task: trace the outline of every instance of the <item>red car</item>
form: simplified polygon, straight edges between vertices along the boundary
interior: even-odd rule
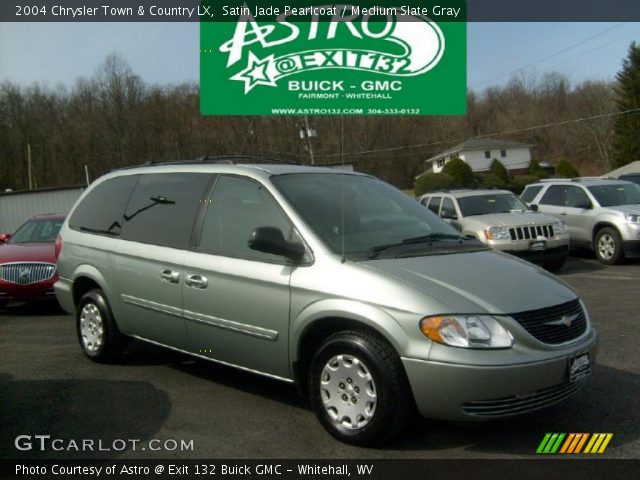
[[[56,240],[66,215],[61,214],[37,216],[26,222],[12,235],[6,234],[0,235],[0,306],[10,301],[55,300],[53,285],[58,279],[56,264]]]

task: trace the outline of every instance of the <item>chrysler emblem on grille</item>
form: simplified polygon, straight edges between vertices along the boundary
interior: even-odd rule
[[[25,282],[29,280],[31,276],[31,271],[28,269],[24,269],[19,272],[19,279],[21,282]]]
[[[575,314],[570,316],[565,315],[563,316],[558,320],[551,321],[543,323],[545,324],[543,325],[549,325],[554,326],[565,325],[566,327],[570,327],[575,319],[579,316],[579,314]]]

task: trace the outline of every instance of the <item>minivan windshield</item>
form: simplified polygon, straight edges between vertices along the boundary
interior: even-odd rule
[[[272,182],[307,224],[333,252],[354,259],[377,258],[384,251],[384,255],[405,256],[428,255],[437,250],[437,254],[452,253],[472,249],[478,250],[486,248],[460,236],[459,232],[413,199],[385,182],[369,176],[337,173],[306,173],[302,174],[288,174],[271,177]]]
[[[621,183],[617,184],[613,184],[588,187],[589,191],[591,192],[602,207],[640,204],[640,186],[630,183]]]
[[[523,212],[528,210],[527,205],[521,201],[518,197],[512,194],[504,193],[506,194],[489,194],[468,196],[459,198],[458,202],[461,212],[464,217],[491,214],[516,212]]]
[[[9,243],[15,244],[26,243],[54,243],[65,219],[59,218],[61,219],[46,219],[30,220],[20,227],[11,238]]]

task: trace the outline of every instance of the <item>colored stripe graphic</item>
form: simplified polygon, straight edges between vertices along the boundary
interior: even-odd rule
[[[557,453],[562,454],[602,454],[606,449],[613,436],[613,433],[571,433],[567,434],[563,433],[547,433],[539,445],[536,451],[537,454],[553,454]]]
[[[587,440],[590,434],[584,433],[583,433],[576,435],[579,436],[574,447],[572,444],[572,447],[569,452],[569,453],[573,453],[577,454],[581,452],[583,446]]]
[[[537,448],[536,453],[541,454],[552,454],[556,453],[566,435],[565,433],[547,433]]]

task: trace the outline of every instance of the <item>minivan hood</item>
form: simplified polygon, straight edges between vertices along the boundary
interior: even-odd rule
[[[506,314],[538,309],[565,303],[577,299],[577,294],[568,285],[547,272],[529,263],[506,254],[493,251],[482,251],[466,253],[403,258],[373,260],[362,262],[362,265],[394,279],[410,285],[435,299],[448,309],[447,313],[481,313]]]
[[[475,215],[463,218],[463,221],[471,223],[471,222],[489,226],[499,226],[512,227],[528,225],[542,225],[551,224],[558,221],[554,217],[534,212],[511,212],[509,213],[500,213],[481,215]]]

